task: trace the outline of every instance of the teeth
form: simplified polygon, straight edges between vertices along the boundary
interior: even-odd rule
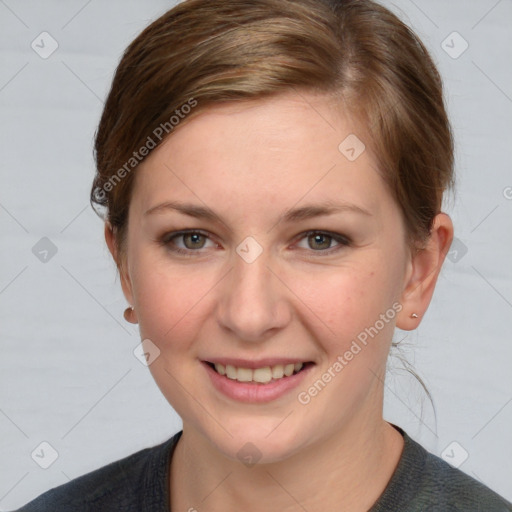
[[[231,379],[236,380],[237,376],[237,371],[235,367],[230,365],[226,365],[226,376]]]
[[[284,369],[283,365],[277,365],[272,368],[272,377],[275,379],[279,379],[283,377],[284,375]]]
[[[252,371],[253,374],[252,379],[257,382],[262,383],[267,383],[271,381],[272,379],[272,373],[271,368],[267,366],[268,367],[260,368],[256,369]]]
[[[288,364],[284,366],[284,375],[287,376],[287,377],[292,375],[294,371],[294,364]]]
[[[237,370],[237,374],[236,379],[240,382],[248,382],[252,381],[252,375],[253,371],[250,369],[242,368],[238,368]]]
[[[280,379],[285,376],[288,377],[302,369],[304,363],[299,363],[283,365],[268,366],[256,369],[240,368],[229,365],[225,366],[217,362],[214,366],[218,374],[227,376],[227,378],[241,382],[247,382],[268,383],[273,379]]]

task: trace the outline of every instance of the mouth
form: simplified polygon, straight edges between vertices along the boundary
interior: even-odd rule
[[[305,371],[315,364],[311,361],[303,362],[292,362],[281,364],[267,365],[263,365],[259,367],[249,368],[245,366],[236,366],[233,364],[224,364],[217,362],[204,361],[211,369],[219,375],[231,380],[243,383],[266,385],[276,382],[286,380],[291,377]]]

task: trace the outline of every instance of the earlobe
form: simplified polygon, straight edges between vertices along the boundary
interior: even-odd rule
[[[126,321],[130,323],[137,324],[138,322],[136,318],[135,312],[134,308],[131,306],[127,308],[126,308],[123,315]]]
[[[396,326],[403,330],[413,330],[419,325],[429,305],[446,255],[453,239],[453,225],[449,216],[444,213],[439,213],[434,220],[430,235],[424,247],[411,256],[411,261],[409,261],[407,282],[404,283],[404,287],[400,301],[403,307],[397,318]]]

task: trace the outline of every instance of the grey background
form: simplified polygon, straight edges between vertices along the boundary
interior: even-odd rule
[[[92,140],[113,73],[124,47],[148,24],[175,3],[164,1],[28,1],[0,0],[0,139],[2,143],[0,205],[2,244],[0,272],[0,510],[14,509],[44,491],[137,450],[161,442],[182,427],[180,420],[157,389],[147,368],[132,354],[139,341],[137,328],[123,321],[122,313],[126,305],[103,236],[103,225],[87,203],[93,173]],[[466,451],[469,455],[460,468],[512,501],[512,389],[510,321],[512,317],[512,176],[509,157],[512,140],[512,61],[511,0],[426,0],[384,2],[417,31],[433,54],[443,76],[457,147],[456,157],[457,195],[447,197],[444,210],[453,218],[457,239],[445,264],[430,309],[416,332],[396,331],[396,341],[407,335],[405,354],[433,395],[438,420],[417,383],[391,358],[386,390],[385,416],[438,456],[454,441],[447,453],[456,461]],[[46,30],[60,45],[52,55],[43,60],[30,46]],[[47,469],[42,469],[30,455],[38,447],[39,463],[52,452],[39,445],[46,440],[58,453],[58,459]],[[37,255],[43,237],[49,238],[58,251],[41,262]],[[457,31],[470,46],[457,58],[464,42],[450,33]]]

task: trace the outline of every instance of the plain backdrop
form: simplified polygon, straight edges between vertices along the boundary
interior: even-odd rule
[[[114,266],[103,239],[103,224],[89,206],[88,196],[94,171],[92,152],[93,137],[113,74],[124,47],[149,23],[175,4],[164,0],[67,0],[0,0],[0,126],[1,156],[0,219],[2,242],[0,273],[0,510],[14,509],[46,490],[145,447],[160,443],[181,428],[181,421],[162,396],[148,370],[132,353],[139,342],[137,327],[123,321],[124,300]],[[405,355],[432,393],[436,414],[415,380],[401,368],[398,358],[390,358],[386,387],[385,416],[434,453],[460,465],[461,469],[512,501],[512,308],[512,175],[509,156],[512,145],[512,2],[508,0],[404,0],[383,3],[395,11],[418,33],[432,53],[444,79],[448,105],[456,140],[456,194],[447,196],[444,210],[453,218],[456,239],[443,268],[431,306],[416,332],[396,331],[395,340],[405,338]],[[46,470],[40,467],[56,458]]]

